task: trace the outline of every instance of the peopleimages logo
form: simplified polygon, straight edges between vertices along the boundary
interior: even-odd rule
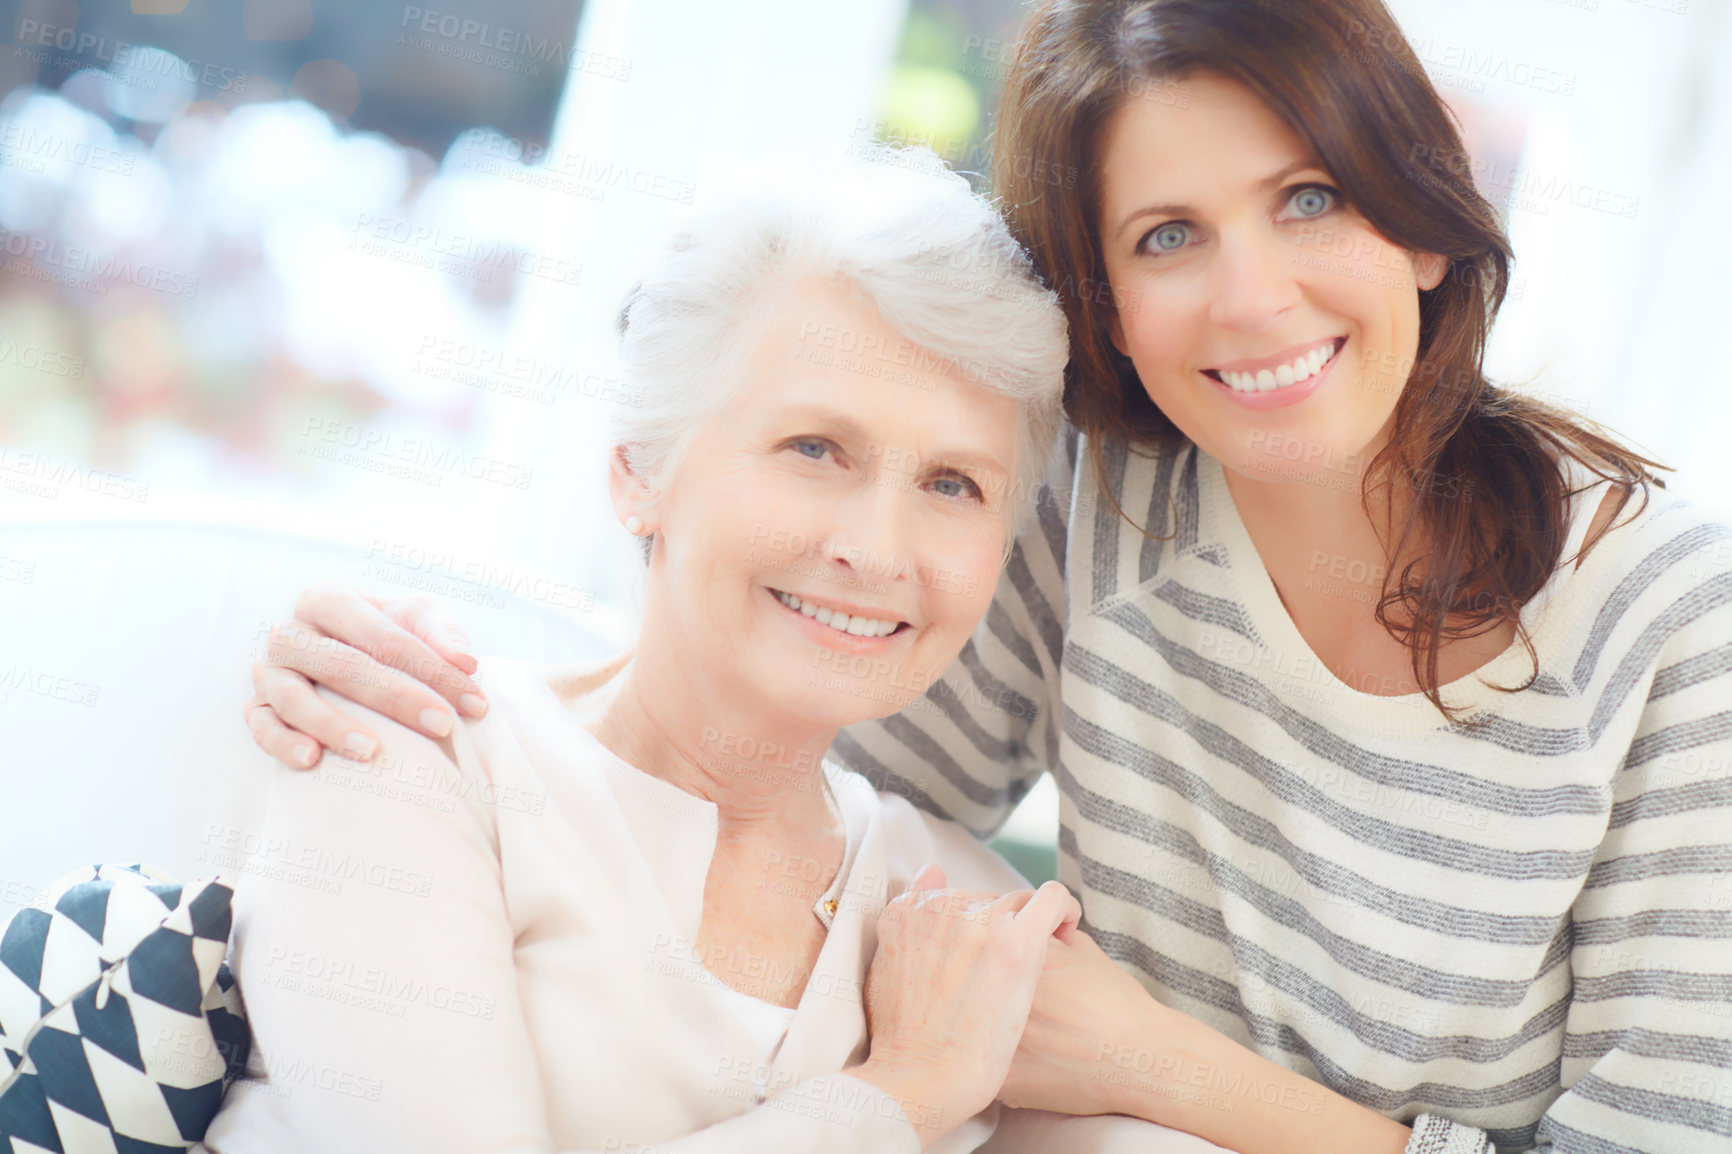
[[[77,379],[83,377],[86,363],[84,358],[34,345],[20,345],[10,338],[0,338],[0,366],[14,365],[51,375]]]
[[[16,42],[26,49],[50,49],[80,57],[78,64],[89,58],[111,65],[123,83],[152,88],[158,78],[177,79],[239,95],[246,92],[251,77],[248,73],[212,63],[183,59],[149,45],[109,39],[105,36],[26,18],[18,22]]]
[[[346,249],[366,255],[382,256],[422,268],[459,273],[502,269],[560,284],[575,285],[581,283],[582,265],[546,254],[527,251],[515,242],[461,233],[447,233],[437,227],[405,219],[361,213],[356,216]]]
[[[448,475],[459,475],[521,489],[530,487],[534,468],[414,438],[400,437],[388,431],[360,426],[334,419],[308,417],[305,424],[300,452],[308,457],[366,468],[437,485]]]
[[[142,503],[149,497],[150,481],[136,479],[85,466],[76,462],[61,460],[45,453],[12,449],[0,445],[0,487],[57,500],[63,488]]]
[[[34,129],[14,121],[0,127],[0,163],[40,172],[50,163],[65,163],[87,167],[95,171],[131,176],[135,162],[134,154],[103,144]]]
[[[587,73],[605,79],[625,81],[630,77],[632,61],[604,53],[571,48],[558,39],[456,15],[407,5],[401,17],[399,42],[459,58],[466,55],[461,49],[488,50],[535,65],[545,65]],[[438,45],[429,40],[410,42],[403,37],[414,32],[425,38],[436,37],[445,44]],[[539,75],[539,68],[517,69],[529,75]],[[477,62],[493,62],[483,55]]]
[[[0,233],[0,254],[62,272],[71,286],[103,293],[112,281],[188,299],[198,297],[199,279],[180,272],[115,254],[100,254],[89,248],[64,244],[57,240],[14,232]],[[22,273],[22,268],[7,260],[6,271]],[[92,278],[81,282],[69,279],[80,276]]]

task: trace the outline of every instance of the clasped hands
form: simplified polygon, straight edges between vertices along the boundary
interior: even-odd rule
[[[1060,882],[1002,894],[944,888],[943,871],[929,864],[880,915],[877,947],[866,982],[866,1012],[871,1044],[866,1063],[848,1071],[897,1097],[922,1138],[922,1147],[998,1098],[1008,1105],[1073,1114],[1109,1113],[1115,1110],[1109,1082],[1100,1078],[1102,1052],[1139,1010],[1154,1005],[1152,997],[1078,928],[1082,907]]]

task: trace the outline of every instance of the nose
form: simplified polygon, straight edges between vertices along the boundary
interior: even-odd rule
[[[1213,274],[1213,294],[1209,308],[1209,320],[1225,328],[1248,333],[1261,333],[1273,327],[1300,299],[1301,293],[1295,265],[1301,256],[1290,243],[1272,233],[1258,233],[1223,234]]]
[[[856,490],[838,505],[834,524],[826,542],[826,553],[829,564],[837,569],[851,571],[858,582],[895,581],[911,567],[904,562],[906,522],[903,513],[908,487],[907,479],[892,471],[881,470],[862,479]]]

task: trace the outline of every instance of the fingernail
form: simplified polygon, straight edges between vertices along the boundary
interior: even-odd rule
[[[310,743],[303,742],[296,744],[292,752],[294,762],[303,768],[310,767],[313,761],[315,749]]]
[[[437,737],[442,738],[450,734],[454,721],[446,711],[429,708],[420,712],[419,719],[422,727]]]
[[[376,740],[357,731],[346,735],[344,739],[344,748],[346,755],[353,759],[360,760],[371,760],[376,750]]]
[[[479,695],[471,692],[467,692],[460,695],[458,702],[459,708],[466,714],[474,718],[479,718],[485,715],[489,704]]]

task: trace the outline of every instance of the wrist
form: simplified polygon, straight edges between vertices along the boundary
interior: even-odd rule
[[[860,1065],[845,1069],[844,1073],[876,1087],[894,1098],[913,1127],[924,1152],[973,1111],[965,1112],[946,1091],[947,1082],[932,1070],[905,1063],[869,1058]]]
[[[1188,1082],[1210,1066],[1214,1052],[1197,1021],[1148,998],[1120,1018],[1109,1031],[1104,1031],[1093,1079],[1103,1086],[1098,1098],[1110,1112],[1129,1115],[1177,1129],[1188,1129],[1199,1096]]]
[[[1133,1078],[1118,1078],[1116,1110],[1198,1136],[1232,1150],[1283,1150],[1295,1154],[1400,1154],[1411,1133],[1408,1128],[1298,1073],[1265,1058],[1194,1018],[1156,1003],[1159,1013],[1138,1015],[1143,1047],[1129,1049],[1130,1068],[1147,1067]],[[1122,1051],[1109,1057],[1122,1071],[1127,1055]]]

